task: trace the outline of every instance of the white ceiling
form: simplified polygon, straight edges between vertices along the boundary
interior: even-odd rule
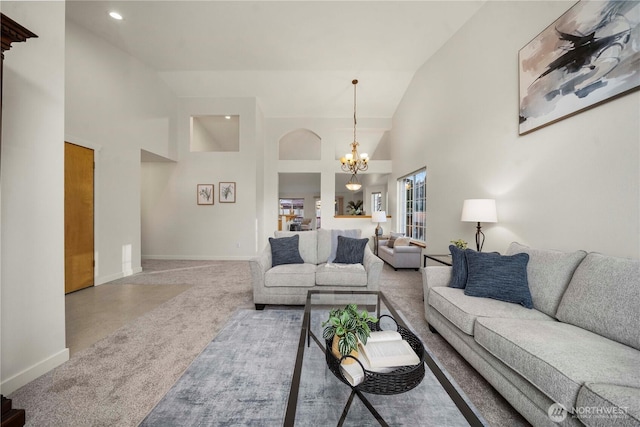
[[[353,112],[353,79],[358,78],[358,117],[391,117],[417,69],[447,41],[482,5],[484,0],[456,1],[141,1],[71,1],[66,2],[67,18],[89,29],[156,70],[178,97],[256,97],[266,117],[351,117]],[[107,15],[113,9],[125,16],[123,21],[115,21]]]

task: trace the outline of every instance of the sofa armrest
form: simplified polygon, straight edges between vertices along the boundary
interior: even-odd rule
[[[379,286],[380,278],[384,262],[378,257],[374,255],[369,246],[367,245],[365,249],[363,261],[363,265],[367,274],[367,290],[379,290]]]
[[[423,288],[424,294],[425,316],[429,308],[428,298],[430,289],[434,287],[447,287],[450,282],[452,274],[452,267],[448,266],[429,266],[421,269],[422,273]]]
[[[255,289],[264,287],[264,276],[267,271],[272,267],[272,261],[271,250],[270,245],[267,244],[266,248],[263,250],[262,254],[249,260],[253,286],[255,293]]]

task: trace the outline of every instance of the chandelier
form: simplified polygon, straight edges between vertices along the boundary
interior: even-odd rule
[[[369,159],[367,153],[358,154],[357,148],[359,144],[356,138],[356,128],[357,124],[356,111],[356,86],[359,81],[355,79],[351,82],[354,86],[354,134],[353,141],[351,144],[351,153],[348,153],[340,159],[342,171],[353,174],[346,186],[350,191],[355,191],[361,188],[361,184],[358,182],[357,175],[358,171],[366,171],[368,168],[368,163]]]

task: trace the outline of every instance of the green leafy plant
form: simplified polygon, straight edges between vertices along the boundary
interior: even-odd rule
[[[372,316],[365,310],[358,312],[357,304],[350,304],[342,309],[331,309],[328,320],[321,324],[325,328],[323,332],[323,339],[328,340],[333,339],[335,335],[339,337],[338,346],[339,351],[343,356],[351,353],[351,351],[357,350],[358,338],[365,345],[371,332],[369,322],[374,323],[379,320]]]
[[[467,242],[461,239],[457,239],[459,240],[451,240],[450,243],[454,244],[457,248],[462,249],[462,250],[467,249]]]
[[[363,213],[363,200],[359,200],[355,202],[353,201],[349,201],[346,208],[347,212],[351,215],[362,215]]]

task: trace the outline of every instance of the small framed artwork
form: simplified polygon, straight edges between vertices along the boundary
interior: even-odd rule
[[[520,101],[519,134],[524,134],[610,100],[640,88],[640,73],[637,66],[640,61],[640,45],[637,41],[640,28],[640,1],[588,1],[582,0],[577,3],[519,51],[519,93]]]
[[[214,205],[214,184],[197,184],[197,205]]]
[[[236,182],[219,182],[219,199],[220,203],[236,203]]]

